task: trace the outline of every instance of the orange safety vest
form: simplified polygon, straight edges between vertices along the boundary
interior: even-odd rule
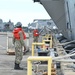
[[[33,36],[36,36],[34,37],[39,36],[39,33],[37,29],[34,29],[33,32]]]
[[[13,31],[14,38],[18,40],[20,40],[20,37],[19,32],[22,31],[24,39],[26,39],[26,36],[23,30],[21,29],[23,28],[15,28]]]

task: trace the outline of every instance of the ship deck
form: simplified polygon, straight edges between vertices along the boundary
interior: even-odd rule
[[[33,38],[31,37],[29,40],[30,43],[29,44],[30,51],[23,56],[23,61],[22,59],[21,66],[25,69],[23,70],[14,70],[14,65],[15,55],[11,55],[7,54],[6,45],[3,41],[4,41],[7,39],[1,38],[0,37],[0,42],[2,42],[2,44],[0,46],[0,75],[22,75],[20,74],[25,75],[27,75],[27,59],[30,55],[31,57],[31,47]],[[75,69],[71,67],[68,66],[70,65],[74,65],[74,64],[70,62],[65,62],[67,63],[63,62],[60,63],[61,67],[62,68],[56,69],[56,75],[72,75],[70,74],[75,75]],[[64,50],[61,45],[56,39],[54,42],[55,43],[54,46],[57,50],[59,56],[64,56]],[[6,36],[2,35],[1,37],[3,36],[4,37]],[[35,75],[34,73],[33,75]],[[40,38],[41,40],[41,37]],[[65,59],[66,59],[66,58],[65,57]]]

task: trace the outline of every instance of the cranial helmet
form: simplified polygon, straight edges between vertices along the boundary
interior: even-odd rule
[[[16,27],[22,27],[22,23],[21,22],[17,22],[15,26]]]

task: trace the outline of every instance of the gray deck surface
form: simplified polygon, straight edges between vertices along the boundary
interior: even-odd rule
[[[30,54],[31,56],[31,52],[28,53],[23,56],[23,59],[20,66],[24,68],[24,70],[14,70],[14,65],[15,55],[7,55],[5,50],[0,50],[0,75],[27,75],[27,69],[26,71],[27,67],[27,59]]]

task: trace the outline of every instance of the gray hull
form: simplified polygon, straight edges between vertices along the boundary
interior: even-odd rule
[[[59,31],[61,31],[64,36],[68,39],[71,40],[75,39],[74,36],[74,34],[72,34],[71,24],[67,22],[71,21],[70,20],[70,18],[68,15],[69,19],[67,17],[68,11],[66,7],[68,6],[64,3],[66,3],[66,0],[34,0],[34,2],[40,2],[40,5],[41,3],[46,10],[50,16],[53,20],[55,24],[56,24],[59,29]],[[70,1],[71,1],[72,0],[70,0]],[[72,39],[72,37],[73,37],[73,38]]]

